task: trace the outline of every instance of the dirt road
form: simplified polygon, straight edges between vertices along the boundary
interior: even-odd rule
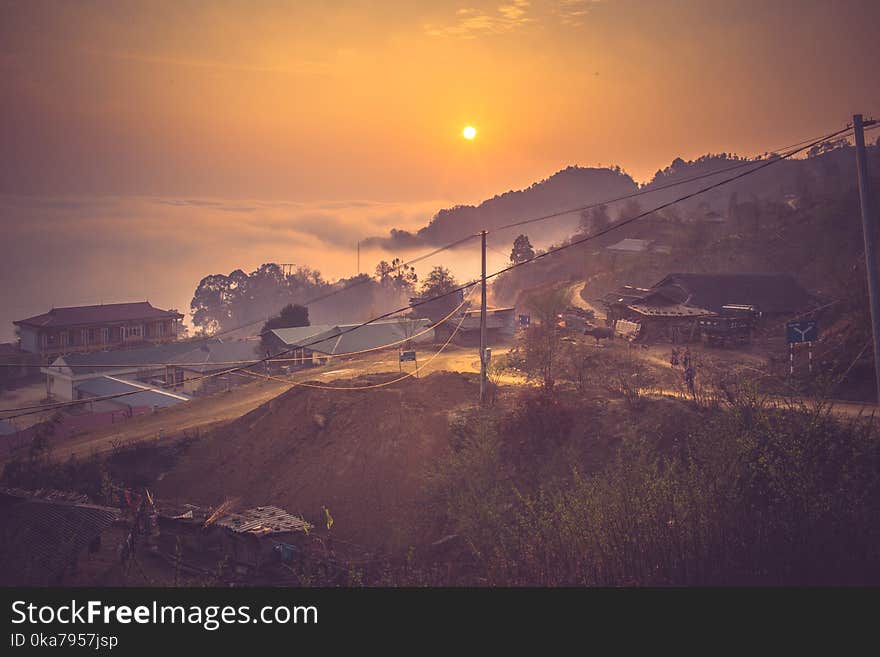
[[[56,458],[65,459],[71,456],[84,457],[109,450],[119,444],[129,444],[164,436],[175,437],[186,431],[206,430],[238,418],[287,390],[290,385],[272,381],[259,381],[242,385],[227,392],[221,392],[149,414],[142,415],[74,437],[55,446],[52,453]]]
[[[134,417],[124,422],[100,428],[63,441],[54,446],[53,455],[61,460],[72,456],[83,457],[113,449],[115,445],[131,444],[164,436],[169,438],[179,436],[184,432],[207,431],[239,418],[289,389],[297,382],[312,381],[328,383],[341,379],[350,379],[361,375],[394,372],[406,373],[415,370],[414,363],[399,363],[397,350],[386,350],[350,357],[339,357],[320,367],[297,371],[288,377],[290,383],[259,378],[226,391],[203,397],[149,414]],[[438,354],[439,346],[426,345],[417,350],[419,377],[438,371],[479,372],[478,348],[450,345]],[[509,350],[509,346],[495,346],[494,353],[500,356]]]

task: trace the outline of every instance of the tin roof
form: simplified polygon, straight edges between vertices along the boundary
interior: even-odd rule
[[[107,373],[111,371],[113,366],[118,366],[120,370],[128,370],[137,369],[141,364],[146,368],[147,364],[162,363],[168,363],[174,360],[188,363],[179,357],[183,354],[192,351],[197,347],[193,342],[181,341],[164,344],[132,349],[118,349],[86,353],[74,353],[65,355],[53,361],[52,365],[65,364],[70,368],[74,375],[79,375],[92,372],[101,373]],[[54,367],[45,371],[59,371]],[[207,342],[220,342],[214,339]]]
[[[119,394],[132,393],[114,400],[131,408],[142,407],[166,407],[190,400],[189,396],[178,393],[151,387],[138,383],[115,377],[105,375],[84,381],[75,386],[77,391],[87,396],[100,397]]]
[[[272,506],[260,506],[242,512],[228,514],[214,524],[228,529],[236,533],[246,533],[256,535],[263,535],[280,533],[307,532],[313,527],[308,522],[278,507]]]
[[[206,341],[198,347],[171,359],[171,363],[188,363],[180,368],[200,373],[205,373],[227,369],[235,366],[228,364],[229,362],[258,360],[263,357],[259,341],[243,341],[239,340],[226,342],[217,341]],[[190,365],[190,363],[203,363],[198,365]]]
[[[647,251],[651,243],[650,240],[630,238],[625,238],[620,241],[606,247],[607,250],[634,253],[639,253]]]
[[[276,329],[272,332],[290,348],[305,346],[312,351],[329,355],[343,355],[367,349],[372,349],[397,343],[427,329],[431,323],[429,319],[391,319],[371,323],[366,325],[354,324],[342,324],[330,327],[301,327],[305,329],[325,329],[311,334],[299,329]]]
[[[35,492],[4,489],[0,491],[0,563],[4,564],[0,572],[0,585],[51,585],[57,582],[79,553],[86,549],[92,541],[120,517],[116,509],[70,501],[37,497]]]
[[[656,284],[652,289],[681,303],[708,309],[718,313],[724,305],[736,304],[743,305],[753,305],[763,313],[776,313],[795,312],[805,309],[813,301],[813,297],[789,274],[771,273],[720,273],[716,274],[672,273]]]
[[[626,307],[642,315],[657,317],[698,317],[715,315],[716,313],[706,309],[683,305],[684,304],[654,305],[643,303],[634,303]]]
[[[334,330],[334,326],[330,325],[313,325],[309,326],[288,328],[272,329],[271,332],[286,345],[291,346],[295,346],[303,344],[320,335]]]

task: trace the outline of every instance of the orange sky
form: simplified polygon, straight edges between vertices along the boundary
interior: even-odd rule
[[[54,195],[112,194],[297,200],[362,199],[413,201],[442,198],[468,203],[528,184],[570,164],[618,164],[642,181],[677,156],[694,157],[708,151],[750,154],[835,129],[855,111],[880,112],[878,2],[845,0],[676,1],[586,0],[472,2],[468,0],[295,2],[148,2],[0,0],[0,193]],[[466,123],[480,130],[473,143],[460,138]]]

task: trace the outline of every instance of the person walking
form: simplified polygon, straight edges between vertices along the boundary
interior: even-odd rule
[[[693,364],[689,364],[684,371],[684,377],[687,388],[691,396],[695,398],[695,369]]]

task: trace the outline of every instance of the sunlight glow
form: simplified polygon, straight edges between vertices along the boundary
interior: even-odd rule
[[[477,131],[473,126],[468,126],[463,129],[463,135],[465,139],[472,140],[476,137]]]

